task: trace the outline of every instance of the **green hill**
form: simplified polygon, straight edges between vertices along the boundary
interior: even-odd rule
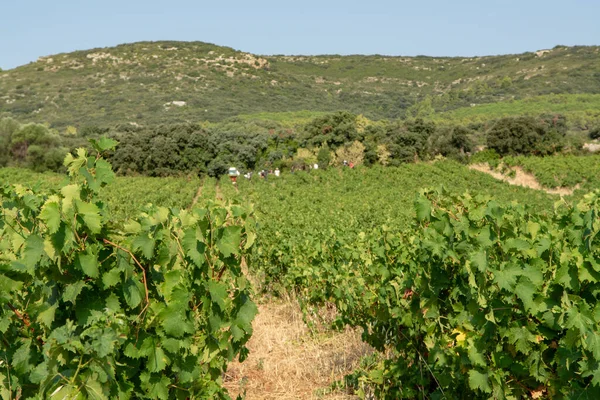
[[[474,119],[479,106],[485,115],[496,109],[488,104],[509,102],[512,106],[498,108],[498,113],[520,109],[518,105],[541,96],[541,103],[553,104],[551,95],[600,94],[600,47],[563,47],[515,55],[452,58],[367,56],[259,56],[201,42],[141,42],[113,47],[42,57],[36,62],[0,73],[0,116],[11,116],[21,121],[48,122],[57,127],[95,125],[105,126],[131,122],[142,124],[193,121],[219,121],[232,116],[301,111],[322,112],[344,109],[373,119],[400,118],[409,115],[432,114]],[[599,102],[595,99],[575,106],[578,111],[586,111]]]

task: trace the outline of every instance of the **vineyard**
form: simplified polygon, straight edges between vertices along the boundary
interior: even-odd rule
[[[558,155],[550,157],[507,157],[502,160],[508,166],[520,166],[526,171],[533,174],[542,185],[549,188],[564,187],[579,187],[586,191],[600,187],[600,156],[594,155],[585,157],[570,155]]]
[[[580,185],[581,189],[565,199],[544,192],[506,184],[451,160],[396,166],[288,173],[279,178],[241,180],[236,188],[226,179],[113,177],[108,164],[96,156],[81,153],[67,161],[71,177],[0,168],[0,289],[0,333],[0,396],[4,398],[122,398],[228,398],[221,386],[223,373],[233,358],[245,359],[256,307],[251,299],[293,293],[308,320],[318,318],[322,308],[335,309],[334,317],[326,322],[334,330],[349,326],[363,330],[363,340],[380,352],[374,363],[345,382],[348,390],[364,397],[369,390],[378,398],[439,399],[600,398],[600,249],[600,199],[597,157],[506,158],[506,165],[523,167],[547,187]],[[246,272],[258,286],[251,289]],[[100,143],[99,154],[112,144]]]
[[[165,179],[139,176],[141,177],[116,177],[114,181],[101,188],[98,195],[101,200],[109,205],[111,214],[118,220],[136,216],[145,205],[149,203],[159,206],[168,207],[188,208],[191,204],[201,182],[199,178],[173,178]],[[0,172],[0,182],[18,184],[46,193],[52,190],[56,190],[68,183],[68,179],[63,175],[51,173],[39,174],[26,169],[14,168],[2,168]]]

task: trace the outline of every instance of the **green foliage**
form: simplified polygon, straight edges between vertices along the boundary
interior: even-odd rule
[[[325,144],[324,146],[320,148],[317,154],[317,162],[321,169],[327,169],[331,161],[331,155],[329,147]]]
[[[258,309],[250,299],[250,285],[241,270],[241,261],[254,240],[251,211],[236,204],[225,206],[213,204],[190,211],[149,205],[135,218],[120,222],[114,220],[110,210],[99,198],[99,192],[115,178],[111,166],[99,155],[112,149],[116,142],[104,139],[91,142],[98,155],[89,155],[83,148],[64,160],[72,181],[50,196],[39,195],[21,186],[1,185],[0,190],[0,347],[0,384],[3,398],[160,398],[229,398],[221,385],[221,377],[229,361],[238,356],[243,360],[247,354],[245,344],[252,333],[251,322]]]
[[[487,146],[501,155],[520,155],[518,154],[545,155],[552,154],[559,151],[563,145],[564,130],[550,128],[543,123],[531,117],[514,117],[499,119],[487,133]]]
[[[432,155],[442,154],[442,156],[460,160],[466,159],[466,155],[473,150],[473,139],[472,141],[473,132],[468,128],[461,126],[455,126],[442,129],[440,129],[429,137],[429,146],[428,153]]]
[[[504,157],[503,162],[509,166],[521,166],[524,170],[533,174],[538,182],[548,188],[565,187],[573,188],[578,185],[583,190],[591,190],[600,187],[600,155],[577,156],[573,155],[557,155],[550,157]]]
[[[338,112],[315,118],[305,126],[305,140],[308,147],[312,147],[327,146],[334,150],[346,143],[351,143],[359,138],[356,121],[357,116],[348,112]]]
[[[486,104],[472,104],[446,112],[435,114],[432,118],[439,122],[447,121],[463,125],[476,124],[511,116],[520,115],[538,116],[546,113],[559,114],[567,116],[569,129],[575,131],[588,130],[590,125],[594,126],[600,123],[600,94],[552,94],[548,95],[534,96],[502,101]]]
[[[487,196],[459,196],[446,192],[424,192],[415,202],[416,218],[406,230],[397,218],[390,219],[391,212],[380,207],[376,199],[384,196],[381,187],[410,187],[381,181],[360,207],[337,196],[330,204],[298,184],[304,177],[293,177],[300,200],[291,192],[278,189],[279,199],[264,205],[273,215],[259,233],[259,244],[252,257],[265,275],[296,292],[304,306],[333,304],[338,312],[337,326],[349,325],[363,327],[363,339],[387,355],[385,361],[360,380],[376,388],[379,398],[522,398],[535,393],[553,398],[596,397],[600,392],[600,381],[596,378],[600,356],[596,342],[599,336],[597,305],[599,289],[598,244],[600,193],[588,195],[574,207],[561,206],[553,213],[541,213],[513,204],[493,200]],[[338,176],[327,179],[320,173],[306,183],[344,194]],[[364,181],[364,171],[348,171],[346,185]],[[367,213],[371,219],[366,223],[360,210],[367,204],[378,211]],[[285,202],[285,220],[277,217],[276,202]],[[461,189],[444,177],[454,193]],[[402,203],[395,201],[392,207],[401,209]],[[277,196],[264,193],[262,200]],[[430,177],[421,175],[417,179],[429,181]],[[502,189],[498,186],[497,196],[502,198]],[[261,191],[272,190],[266,185]]]
[[[0,121],[0,167],[8,165],[12,158],[11,149],[12,137],[15,132],[19,129],[20,125],[18,122],[11,118],[2,118]]]
[[[359,56],[258,56],[202,42],[140,42],[113,47],[54,55],[2,73],[0,91],[6,99],[0,103],[0,113],[27,122],[48,122],[54,127],[63,128],[72,125],[79,129],[85,126],[107,127],[130,122],[146,126],[207,120],[216,122],[241,114],[260,119],[267,113],[301,113],[273,117],[282,121],[304,119],[303,112],[331,112],[344,110],[373,119],[390,119],[413,117],[446,119],[448,115],[458,123],[467,125],[463,119],[478,120],[525,113],[536,115],[543,113],[574,113],[580,121],[575,124],[582,127],[586,121],[598,120],[599,79],[598,47],[561,47],[539,55],[532,53],[468,58]]]
[[[387,360],[380,371],[379,379],[370,378],[384,398],[442,397],[461,398],[467,393],[473,398],[520,398],[539,392],[553,398],[596,397],[600,392],[600,381],[596,378],[600,354],[595,342],[599,336],[597,308],[598,278],[597,265],[597,214],[600,203],[600,193],[591,194],[574,207],[562,207],[551,216],[540,216],[519,206],[503,206],[489,198],[465,196],[455,197],[446,193],[426,192],[416,203],[418,220],[411,229],[403,233],[384,229],[379,239],[375,236],[362,244],[375,255],[367,257],[370,267],[356,271],[358,276],[341,295],[333,292],[336,304],[342,311],[342,322],[363,327],[368,342],[381,349],[394,348],[397,356]],[[363,286],[361,296],[354,286]],[[351,258],[344,261],[358,267]],[[384,245],[379,253],[374,250]]]
[[[391,164],[396,164],[400,162],[413,162],[420,159],[422,160],[427,158],[427,143],[430,137],[434,135],[436,131],[436,127],[434,123],[420,119],[409,120],[404,123],[398,122],[389,126],[387,134],[389,138],[388,150],[391,154],[391,158],[394,162]]]
[[[114,181],[100,189],[99,198],[102,202],[106,203],[115,221],[122,221],[138,214],[141,209],[149,203],[162,207],[189,208],[196,193],[202,181],[195,177],[171,177],[167,179],[139,176],[127,176],[123,177],[116,177]],[[51,194],[57,191],[67,183],[64,175],[46,172],[42,174],[33,172],[29,170],[20,168],[2,168],[0,172],[0,182],[18,184],[37,192]]]
[[[474,164],[481,163],[487,163],[492,167],[496,167],[499,163],[501,158],[499,154],[495,150],[491,149],[487,149],[477,152],[471,156],[469,161]]]

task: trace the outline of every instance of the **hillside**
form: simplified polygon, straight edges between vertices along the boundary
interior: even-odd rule
[[[600,47],[562,47],[523,54],[466,58],[362,56],[259,56],[201,42],[142,42],[43,57],[36,62],[0,73],[0,116],[12,116],[21,121],[49,122],[55,127],[94,125],[104,126],[130,122],[141,124],[206,120],[217,121],[236,115],[296,111],[333,111],[343,109],[375,119],[396,118],[430,112],[446,112],[488,103],[511,102],[555,94],[600,94]]]

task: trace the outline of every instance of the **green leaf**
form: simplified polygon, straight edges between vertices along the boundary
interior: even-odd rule
[[[106,300],[106,310],[109,312],[114,313],[122,312],[120,302],[118,297],[115,293],[111,293]]]
[[[39,236],[35,235],[30,235],[27,239],[25,243],[25,248],[24,252],[23,263],[27,271],[30,275],[34,275],[36,265],[40,262],[42,257],[45,253],[44,248],[44,242]]]
[[[159,318],[162,323],[162,327],[167,335],[179,338],[183,336],[186,333],[194,333],[194,326],[188,319],[185,312],[186,304],[181,304],[173,303],[166,307],[159,313]]]
[[[80,391],[78,387],[73,386],[69,385],[61,385],[56,390],[51,393],[49,398],[52,400],[76,400],[83,399],[83,396]]]
[[[89,378],[85,382],[84,388],[88,399],[95,400],[108,400],[108,397],[104,393],[103,389],[100,383],[94,379]]]
[[[39,217],[45,223],[48,228],[49,233],[53,234],[57,232],[60,226],[61,220],[61,215],[58,203],[54,202],[46,202],[42,208]]]
[[[205,258],[204,254],[206,246],[202,241],[198,240],[197,235],[196,228],[190,228],[185,231],[183,238],[181,242],[182,246],[185,251],[187,256],[193,261],[196,266],[201,267],[205,262]]]
[[[531,245],[526,241],[522,239],[516,238],[506,239],[506,244],[508,249],[512,249],[521,251],[522,250],[526,250],[531,248]]]
[[[169,400],[169,390],[168,388],[171,382],[166,376],[162,375],[152,375],[148,373],[142,373],[141,379],[142,381],[142,388],[147,391],[149,398],[165,400]]]
[[[246,236],[247,236],[246,242],[244,246],[244,249],[247,250],[251,248],[255,241],[257,236],[256,233],[252,232],[247,232]]]
[[[102,227],[101,220],[98,207],[94,204],[76,200],[77,211],[81,216],[86,226],[92,234],[96,234],[100,233]]]
[[[471,389],[483,391],[485,393],[491,393],[492,389],[490,385],[488,374],[482,373],[476,370],[471,370],[468,372],[469,378],[468,378]]]
[[[69,185],[62,187],[60,191],[63,196],[62,204],[62,208],[64,213],[68,213],[73,207],[74,201],[80,199],[80,193],[81,189],[80,189],[79,185],[73,184],[74,185]],[[72,218],[72,213],[71,216]]]
[[[215,281],[208,281],[208,288],[212,301],[218,305],[221,310],[225,310],[225,299],[229,298],[227,287],[225,284]]]
[[[479,350],[478,349],[475,343],[472,339],[467,340],[469,345],[468,344],[467,352],[469,359],[474,366],[482,366],[482,367],[487,365],[487,363],[483,353]]]
[[[481,251],[474,254],[471,258],[471,263],[481,272],[485,272],[487,269],[488,264],[487,257],[485,251]]]
[[[592,314],[589,308],[586,303],[580,301],[578,307],[571,307],[567,312],[568,317],[565,326],[568,328],[574,328],[578,330],[582,335],[586,335],[591,329],[595,324],[593,318]]]
[[[22,288],[23,284],[22,282],[19,282],[0,274],[0,296],[11,292],[18,291]]]
[[[506,336],[511,344],[515,344],[516,349],[522,353],[527,355],[532,349],[531,343],[536,343],[536,336],[529,331],[526,327],[514,327],[509,329]]]
[[[154,346],[148,358],[147,369],[151,372],[159,372],[163,371],[170,362],[170,361],[164,352],[161,347]]]
[[[517,296],[523,303],[526,309],[527,310],[532,313],[535,311],[534,295],[537,289],[533,283],[526,277],[522,277],[519,282],[515,289],[515,293]]]
[[[141,232],[142,229],[141,224],[136,221],[130,220],[123,224],[124,232],[136,234]]]
[[[223,228],[221,237],[217,242],[217,247],[225,257],[229,257],[233,254],[238,254],[241,240],[241,226],[231,225]]]
[[[597,332],[591,331],[593,332],[589,332],[585,340],[586,346],[586,347],[593,355],[595,359],[600,361],[600,334]]]
[[[102,186],[113,182],[115,177],[111,164],[103,159],[97,159],[95,166],[95,175],[98,183]]]
[[[501,289],[511,292],[513,291],[517,281],[518,276],[522,274],[522,269],[515,265],[506,265],[503,270],[498,270],[494,271],[494,281],[498,286]]]
[[[41,383],[47,378],[48,374],[48,369],[45,361],[35,367],[31,372],[29,376],[30,380],[34,383],[39,384]]]
[[[127,304],[130,308],[134,308],[138,306],[141,302],[144,297],[144,289],[143,284],[134,279],[130,278],[125,283],[123,287],[123,293],[125,300]]]
[[[12,357],[11,364],[17,372],[24,374],[29,372],[34,367],[30,364],[31,350],[31,339],[23,340],[23,344],[15,351]]]
[[[77,257],[77,264],[80,269],[88,276],[92,278],[95,278],[99,276],[98,263],[97,256],[91,253],[89,249],[84,253],[79,253]]]
[[[417,220],[421,222],[430,220],[432,208],[431,207],[431,203],[426,197],[420,196],[415,202],[414,206],[416,211]]]
[[[112,269],[102,274],[102,282],[104,286],[104,290],[112,287],[116,285],[121,281],[121,271],[117,268],[112,268]]]
[[[537,235],[541,228],[541,225],[538,223],[532,221],[528,221],[527,224],[527,230],[528,232],[532,237],[534,240],[537,236]]]
[[[86,285],[85,281],[79,281],[65,286],[62,297],[63,301],[68,302],[75,304],[75,301],[83,289]]]
[[[114,150],[116,146],[117,146],[119,142],[113,139],[104,136],[97,140],[91,139],[89,139],[90,144],[92,144],[92,146],[97,152],[101,153],[108,150]]]
[[[247,326],[251,326],[251,322],[258,313],[258,309],[255,303],[249,300],[247,300],[240,308],[236,318],[238,323]]]
[[[54,320],[57,307],[56,303],[55,305],[49,306],[43,311],[39,313],[37,317],[37,321],[42,324],[49,328]]]
[[[94,335],[92,335],[92,341],[91,348],[97,353],[98,357],[103,358],[114,352],[114,346],[117,341],[117,337],[116,332],[109,328],[105,328],[107,329],[99,330],[99,329],[94,331]]]
[[[138,236],[133,240],[132,245],[134,251],[140,250],[145,258],[149,260],[153,257],[154,251],[155,241],[147,235],[143,234],[143,235]]]

